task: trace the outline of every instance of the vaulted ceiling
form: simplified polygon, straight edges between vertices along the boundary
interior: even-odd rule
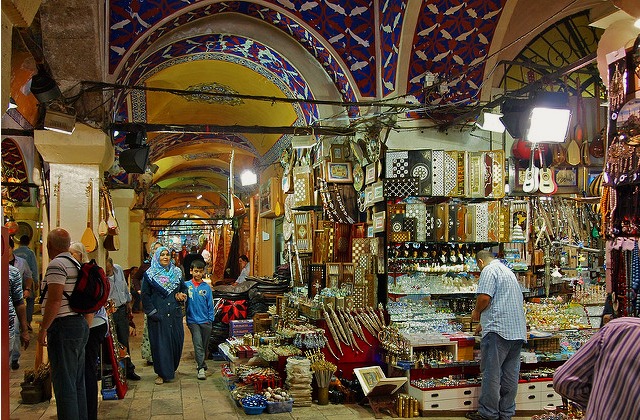
[[[236,174],[245,169],[263,170],[278,160],[298,126],[301,133],[312,127],[329,137],[331,127],[364,130],[372,115],[392,115],[392,123],[399,118],[426,119],[444,124],[466,109],[490,100],[492,91],[519,71],[498,65],[503,60],[514,60],[534,38],[566,17],[581,15],[586,26],[599,9],[616,10],[609,2],[598,0],[540,0],[536,2],[511,0],[304,0],[222,1],[205,0],[110,0],[103,6],[89,2],[44,1],[41,7],[39,25],[44,55],[54,77],[72,99],[78,114],[108,130],[112,123],[137,123],[147,129],[150,161],[159,168],[140,183],[139,176],[125,173],[116,161],[108,173],[114,185],[143,187],[149,193],[145,205],[156,209],[155,216],[175,216],[187,196],[204,191],[205,207],[224,204],[232,150]],[[541,63],[559,67],[596,50],[596,43],[559,63]],[[126,147],[125,132],[113,137],[117,155]],[[201,217],[212,214],[204,208],[183,211]],[[432,74],[436,79],[434,86],[425,85],[425,78]],[[526,58],[531,64],[540,61],[534,55]]]

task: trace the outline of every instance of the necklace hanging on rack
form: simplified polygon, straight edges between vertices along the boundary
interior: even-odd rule
[[[348,224],[354,224],[355,220],[351,217],[347,211],[345,204],[342,198],[342,196],[340,192],[336,187],[335,189],[336,201],[337,201],[339,209],[346,220]]]
[[[333,201],[330,195],[328,184],[323,179],[319,179],[320,183],[320,191],[322,198],[323,202],[323,206],[329,220],[336,222],[340,222],[340,219],[335,208]]]

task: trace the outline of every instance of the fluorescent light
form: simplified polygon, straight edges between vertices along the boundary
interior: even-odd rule
[[[72,134],[75,129],[75,124],[76,116],[50,110],[46,110],[44,121],[44,129],[61,133],[69,135]]]
[[[253,171],[249,170],[244,170],[240,176],[242,186],[246,186],[253,185],[257,183],[257,176]]]
[[[530,125],[525,136],[525,140],[532,142],[536,142],[547,143],[551,142],[558,143],[564,142],[567,135],[571,115],[570,110],[566,109],[547,108],[537,107],[532,109],[530,116]]]
[[[189,204],[188,202],[186,205],[186,208],[190,208],[191,206],[190,202]]]
[[[493,132],[502,133],[505,131],[505,127],[500,118],[504,115],[500,113],[495,113],[487,112],[483,111],[478,118],[475,124],[480,128],[484,130]]]
[[[202,198],[203,196],[204,195],[200,194],[196,197],[198,200]]]

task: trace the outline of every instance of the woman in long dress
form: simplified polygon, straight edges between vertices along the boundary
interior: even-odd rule
[[[158,376],[154,383],[159,384],[173,380],[180,361],[184,341],[183,312],[182,308],[186,299],[187,288],[183,280],[181,271],[173,263],[169,249],[163,246],[155,251],[150,268],[145,272],[141,287],[141,296],[148,323],[148,330],[154,370]]]

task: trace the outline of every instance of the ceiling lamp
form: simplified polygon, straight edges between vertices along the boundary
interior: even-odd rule
[[[502,133],[505,131],[505,127],[500,118],[504,115],[500,113],[495,113],[488,111],[482,111],[479,116],[475,124],[481,129],[487,131]]]
[[[520,138],[527,141],[539,143],[560,142],[564,141],[568,132],[571,113],[568,107],[568,94],[563,92],[544,92],[537,92],[533,98],[527,99],[508,99],[501,105],[502,118],[500,118],[508,133],[514,138]]]
[[[44,122],[44,129],[65,134],[71,135],[75,129],[75,125],[76,117],[75,113],[73,114],[68,114],[47,109],[45,113]]]
[[[124,140],[129,147],[130,148],[119,153],[119,165],[128,173],[137,173],[142,174],[146,172],[149,154],[149,146],[144,145],[146,138],[146,132],[142,130],[128,132]]]
[[[57,99],[62,96],[61,92],[55,80],[50,76],[42,65],[38,65],[38,72],[32,77],[31,82],[30,91],[40,103],[47,103]]]
[[[256,173],[250,170],[244,170],[240,176],[242,186],[246,186],[253,185],[257,183],[257,177]]]

